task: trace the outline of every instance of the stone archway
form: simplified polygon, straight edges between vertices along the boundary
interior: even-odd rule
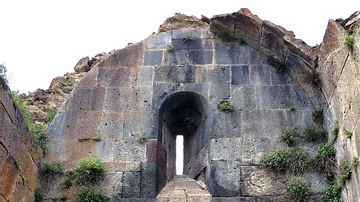
[[[189,164],[192,158],[196,157],[200,151],[204,148],[206,144],[204,126],[205,128],[205,122],[207,115],[208,102],[203,96],[192,92],[184,92],[178,92],[171,95],[163,102],[160,108],[159,118],[161,123],[161,135],[160,135],[163,148],[166,152],[166,175],[167,181],[171,180],[174,176],[176,172],[176,142],[175,144],[176,136],[180,134],[184,136],[184,145],[183,164],[184,166],[183,173],[188,175],[191,168]]]

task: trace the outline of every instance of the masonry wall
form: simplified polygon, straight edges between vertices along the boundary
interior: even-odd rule
[[[37,150],[34,138],[27,128],[26,124],[11,97],[10,90],[1,76],[0,79],[0,177],[0,201],[4,202],[7,201],[34,201],[34,193],[39,184],[38,177],[38,165],[41,159],[42,150]]]
[[[265,36],[278,43],[278,47],[265,47],[249,38],[248,45],[240,46],[236,41],[224,42],[214,36],[210,29],[191,30],[183,29],[173,30],[153,35],[139,43],[115,52],[91,70],[76,87],[59,112],[50,126],[51,150],[47,160],[60,162],[67,170],[71,170],[78,159],[91,155],[99,156],[106,164],[107,173],[105,189],[114,201],[127,198],[147,201],[155,200],[156,195],[171,178],[171,155],[173,143],[171,139],[172,129],[167,126],[160,109],[169,97],[180,92],[189,92],[183,96],[193,95],[206,102],[202,109],[182,101],[179,107],[192,107],[201,113],[204,119],[197,127],[201,127],[202,132],[194,132],[189,140],[189,148],[193,151],[185,168],[196,167],[190,174],[195,180],[202,172],[205,177],[205,182],[215,202],[231,198],[235,200],[243,198],[258,200],[278,200],[284,197],[285,176],[273,173],[260,167],[259,161],[264,152],[282,144],[277,139],[282,127],[311,124],[310,112],[315,106],[324,105],[324,101],[308,83],[300,83],[298,72],[310,70],[312,62],[308,57],[302,58],[288,50],[283,38],[285,34],[283,30],[269,23],[253,20],[258,24],[260,32],[256,39],[261,42]],[[270,57],[284,60],[287,70],[279,73],[272,63],[268,61]],[[218,109],[218,104],[225,99],[234,107],[232,112],[223,112]],[[309,173],[304,177],[315,184],[323,184],[322,180],[313,173]],[[97,143],[91,141],[79,142],[82,137],[92,137],[101,135],[102,141]],[[140,133],[146,133],[149,139],[144,143],[138,140]],[[193,39],[185,43],[182,39],[186,33]],[[315,143],[308,146],[313,155],[317,147]],[[316,197],[321,190],[318,186],[311,190]],[[166,51],[169,44],[174,45],[174,52]],[[239,182],[240,177],[244,178],[244,183]],[[291,43],[293,50],[299,50]]]

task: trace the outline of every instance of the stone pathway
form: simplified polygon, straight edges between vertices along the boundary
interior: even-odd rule
[[[166,185],[161,191],[158,195],[156,199],[157,202],[200,202],[198,201],[205,202],[210,202],[212,201],[212,197],[208,191],[203,187],[198,182],[186,175],[179,175],[181,176],[176,176],[169,182]]]

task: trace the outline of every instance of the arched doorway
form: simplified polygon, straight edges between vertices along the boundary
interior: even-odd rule
[[[185,91],[187,92],[179,92],[171,95],[161,104],[159,116],[160,128],[161,128],[159,138],[166,153],[166,175],[167,181],[171,180],[176,174],[176,139],[177,135],[183,135],[183,174],[188,174],[189,170],[188,164],[192,158],[196,156],[206,144],[205,131],[204,127],[206,118],[207,116],[208,102],[203,96],[196,93]]]

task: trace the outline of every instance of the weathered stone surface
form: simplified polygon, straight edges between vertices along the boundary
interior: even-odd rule
[[[88,72],[90,70],[89,61],[89,57],[85,57],[81,59],[80,59],[76,65],[75,65],[74,69],[76,73],[84,72]]]

